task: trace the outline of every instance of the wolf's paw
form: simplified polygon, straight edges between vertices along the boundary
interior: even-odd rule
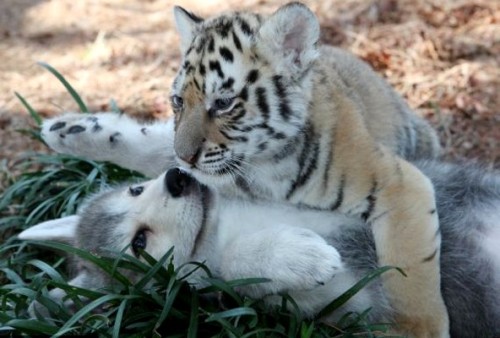
[[[269,279],[269,283],[262,283],[243,287],[238,290],[246,295],[257,298],[272,294],[277,294],[290,291],[309,290],[323,285],[332,279],[337,273],[341,272],[343,266],[339,252],[332,246],[328,245],[322,237],[308,229],[292,227],[285,225],[281,226],[277,226],[256,232],[249,236],[243,236],[238,240],[232,242],[228,252],[232,252],[223,260],[221,272],[224,278],[229,279],[260,277]]]
[[[280,276],[279,280],[283,282],[283,289],[288,290],[307,290],[323,285],[334,277],[341,270],[343,266],[340,254],[333,246],[327,244],[324,239],[312,231],[307,229],[294,228],[292,233],[283,235],[289,237],[284,240],[289,244],[280,248],[276,248],[276,253],[277,257],[281,257],[276,267],[276,274]]]

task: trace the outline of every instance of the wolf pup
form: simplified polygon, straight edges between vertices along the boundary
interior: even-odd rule
[[[239,293],[263,299],[270,304],[279,304],[277,294],[286,291],[295,299],[304,316],[312,316],[378,265],[373,236],[369,224],[358,219],[324,211],[300,210],[292,206],[227,199],[204,187],[182,170],[174,168],[154,180],[103,192],[89,199],[76,215],[42,223],[22,232],[18,238],[25,239],[62,241],[100,255],[109,255],[111,250],[118,252],[129,245],[128,253],[137,255],[142,248],[158,260],[172,246],[174,246],[174,264],[179,265],[191,261],[204,261],[215,276],[227,280],[252,277],[270,278],[270,282],[239,288]],[[428,162],[418,165],[435,183],[443,240],[443,247],[441,260],[442,290],[450,317],[451,337],[497,337],[500,333],[500,256],[498,248],[500,244],[500,175],[487,174],[471,167]],[[380,282],[375,281],[355,296],[338,311],[325,318],[325,322],[333,322],[347,312],[354,311],[359,313],[370,307],[369,319],[373,321],[393,322],[397,317]],[[98,289],[108,286],[111,281],[105,272],[85,261],[77,261],[79,272],[69,283],[80,287]],[[197,275],[188,280],[195,286],[203,286],[203,275]],[[64,298],[64,291],[55,289],[49,293],[56,301]],[[35,304],[37,310],[42,311],[41,305]]]

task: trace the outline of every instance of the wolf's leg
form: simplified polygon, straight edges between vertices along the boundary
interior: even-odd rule
[[[282,225],[239,236],[225,247],[221,263],[221,273],[223,278],[227,280],[255,277],[269,278],[270,282],[241,287],[240,292],[252,297],[258,298],[268,295],[290,290],[307,290],[312,289],[327,282],[338,272],[343,268],[339,252],[333,247],[327,244],[324,239],[314,232],[308,229],[292,227],[286,225]]]
[[[175,164],[173,145],[173,120],[151,124],[142,124],[124,115],[113,113],[104,113],[88,114],[69,113],[43,121],[42,128],[42,139],[54,150],[61,153],[79,156],[93,160],[108,161],[119,165],[125,168],[138,171],[149,177],[155,177]]]

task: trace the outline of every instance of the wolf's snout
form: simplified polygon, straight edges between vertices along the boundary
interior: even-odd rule
[[[168,191],[172,197],[180,197],[189,185],[193,179],[187,173],[183,171],[178,168],[175,168],[168,170],[165,176],[165,183]]]

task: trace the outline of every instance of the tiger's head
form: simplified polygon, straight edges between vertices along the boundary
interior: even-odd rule
[[[319,38],[319,24],[314,14],[302,4],[291,3],[280,8],[267,19],[256,14],[235,12],[204,20],[180,7],[175,7],[174,12],[177,29],[180,35],[183,60],[172,86],[171,103],[175,116],[175,152],[180,164],[191,171],[202,182],[211,185],[223,183],[245,173],[251,167],[258,166],[258,162],[271,160],[285,153],[305,125],[311,93],[310,69],[318,55],[316,44]]]

